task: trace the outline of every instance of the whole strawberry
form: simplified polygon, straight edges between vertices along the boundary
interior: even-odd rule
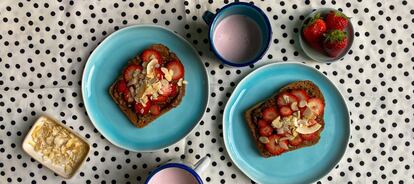
[[[348,25],[349,18],[342,13],[338,11],[330,11],[327,15],[325,21],[326,21],[326,25],[328,30],[344,30]]]
[[[306,42],[312,47],[316,49],[321,50],[321,43],[323,36],[323,35],[326,31],[327,30],[326,25],[323,19],[321,18],[319,13],[317,14],[309,20],[309,22],[304,26],[303,31],[303,36]]]
[[[348,43],[348,41],[347,36],[345,32],[340,30],[336,30],[329,32],[324,35],[325,37],[323,44],[323,47],[327,54],[331,57],[336,57],[343,52],[346,47]]]

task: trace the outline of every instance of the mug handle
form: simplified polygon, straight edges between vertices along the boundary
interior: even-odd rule
[[[210,162],[210,157],[208,156],[204,156],[202,159],[197,162],[194,166],[194,170],[199,174],[201,173],[209,166]]]
[[[215,14],[207,10],[207,11],[204,12],[202,16],[202,17],[206,24],[210,26],[215,16]]]

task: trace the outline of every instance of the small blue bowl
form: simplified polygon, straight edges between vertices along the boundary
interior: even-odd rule
[[[210,45],[211,49],[215,55],[219,60],[225,64],[232,66],[239,67],[247,66],[253,64],[262,58],[268,49],[270,45],[270,41],[272,37],[272,29],[269,21],[267,17],[263,11],[259,8],[252,4],[243,2],[234,2],[223,7],[215,14],[207,10],[202,16],[204,20],[209,26],[209,37]],[[213,40],[214,32],[217,26],[222,20],[231,15],[241,15],[246,16],[252,19],[258,26],[260,30],[260,34],[262,35],[261,46],[255,57],[251,59],[245,61],[239,62],[230,61],[223,58],[217,51]]]

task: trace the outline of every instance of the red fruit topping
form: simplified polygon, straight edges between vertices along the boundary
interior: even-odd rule
[[[318,131],[310,134],[300,134],[301,138],[308,141],[313,141],[317,139],[318,137]]]
[[[272,107],[268,107],[264,109],[263,108],[262,115],[264,120],[268,121],[272,121],[278,116],[278,112],[277,112],[276,108]]]
[[[327,15],[325,21],[326,19],[326,25],[328,30],[344,30],[348,25],[349,18],[342,13],[338,11],[330,11]]]
[[[143,68],[139,65],[135,64],[129,64],[125,69],[123,75],[125,80],[128,81],[132,79],[133,77],[133,73],[136,71],[141,72]]]
[[[151,49],[147,49],[142,52],[141,56],[140,56],[142,61],[144,62],[148,62],[152,60],[153,59],[157,59],[159,64],[162,64],[163,62],[163,60],[161,56],[158,51]]]
[[[267,136],[265,137],[272,135],[273,131],[273,128],[271,126],[267,125],[268,126],[265,126],[261,128],[259,128],[259,134],[262,136]]]
[[[293,112],[290,108],[289,106],[282,106],[280,109],[280,114],[283,116],[290,116]]]
[[[277,98],[277,104],[279,107],[283,106],[288,105],[293,102],[298,102],[298,98],[294,95],[286,92],[279,94]]]
[[[314,124],[318,123],[316,120],[312,119],[310,120],[309,120],[307,125],[310,126],[314,125]]]
[[[161,111],[161,109],[159,105],[155,104],[154,104],[150,106],[149,111],[152,115],[159,115]]]
[[[327,29],[326,25],[322,18],[321,19],[320,14],[316,14],[313,18],[310,19],[308,23],[304,26],[303,31],[303,36],[305,40],[309,45],[318,50],[321,50],[321,43],[323,36]]]
[[[141,103],[137,102],[135,103],[134,108],[134,109],[137,114],[144,115],[148,113],[151,105],[150,102],[149,100],[145,105],[144,107]]]
[[[321,99],[317,98],[311,98],[310,100],[309,98],[307,105],[315,114],[320,115],[323,113],[324,109],[324,103]]]
[[[175,80],[179,80],[179,79],[184,77],[184,67],[182,63],[177,59],[175,59],[173,60],[168,63],[167,63],[166,67],[168,70],[172,70],[173,72],[173,74],[172,79]]]
[[[325,35],[325,39],[323,43],[323,47],[327,54],[331,57],[336,57],[342,53],[345,49],[348,43],[347,36],[345,32],[339,30],[335,30],[326,34]]]
[[[260,120],[259,119],[257,123],[259,128],[262,128],[269,125],[268,122],[264,121],[266,120],[261,119]]]
[[[299,104],[299,101],[303,100],[307,101],[309,98],[309,97],[306,91],[304,90],[298,89],[300,90],[294,90],[290,93],[293,95],[297,97],[298,101]]]
[[[293,146],[297,146],[301,144],[302,142],[302,138],[300,136],[296,136],[295,139],[291,140],[289,140],[289,144]]]
[[[155,76],[156,76],[158,80],[162,80],[164,78],[164,74],[161,70],[161,68],[157,67],[159,68],[154,68],[154,70]]]
[[[268,136],[269,142],[270,143],[265,144],[265,146],[266,150],[272,154],[273,155],[279,155],[283,153],[284,151],[285,153],[285,149],[284,149],[275,141],[279,139],[279,136],[277,135],[273,135],[269,137]]]
[[[162,103],[167,101],[168,99],[168,97],[160,95],[157,97],[152,99],[152,102],[157,103]]]
[[[127,85],[125,81],[123,80],[119,80],[117,84],[117,89],[119,93],[127,93],[128,91]]]

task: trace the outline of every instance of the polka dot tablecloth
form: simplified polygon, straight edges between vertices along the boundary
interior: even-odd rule
[[[213,162],[201,176],[206,183],[254,183],[233,164],[226,152],[222,136],[222,115],[226,102],[239,81],[250,72],[267,63],[290,61],[300,61],[321,71],[337,86],[346,99],[351,115],[351,138],[345,155],[335,168],[316,183],[414,183],[414,54],[414,2],[409,0],[393,1],[356,0],[338,1],[290,1],[270,0],[253,2],[261,7],[270,19],[273,30],[273,38],[269,49],[262,61],[251,67],[237,68],[221,65],[209,50],[206,26],[201,17],[205,10],[215,11],[230,1],[202,0],[92,1],[52,0],[1,0],[0,5],[0,183],[143,183],[149,171],[172,158],[181,158],[191,163],[208,154]],[[157,152],[149,153],[138,153],[126,151],[111,144],[95,129],[87,116],[81,95],[81,82],[82,72],[89,55],[102,40],[116,30],[129,26],[143,23],[162,25],[177,32],[188,40],[199,52],[209,75],[211,93],[208,108],[198,126],[188,137],[176,144]],[[22,140],[35,120],[42,114],[50,115],[65,123],[86,138],[91,144],[91,151],[85,164],[71,180],[64,180],[37,162],[22,151]],[[330,7],[342,10],[350,17],[355,29],[355,40],[351,50],[341,61],[330,64],[319,64],[305,57],[297,41],[300,22],[315,8]]]

